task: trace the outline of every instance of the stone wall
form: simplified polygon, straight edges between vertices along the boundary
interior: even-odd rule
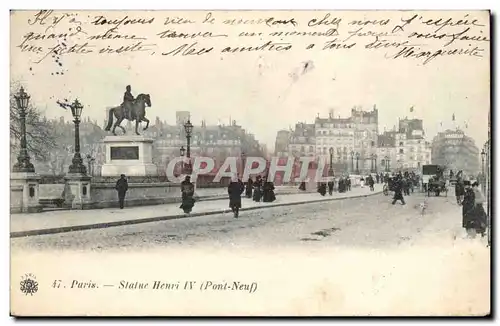
[[[129,187],[126,195],[126,206],[139,206],[163,204],[179,202],[181,194],[180,191],[180,185],[177,185],[169,183],[151,183],[147,184],[129,183],[128,186]],[[101,208],[118,207],[118,195],[115,188],[116,182],[111,183],[93,183],[91,188],[92,208]]]
[[[23,195],[23,186],[21,185],[11,185],[10,188],[10,212],[13,213],[21,213],[22,211]]]

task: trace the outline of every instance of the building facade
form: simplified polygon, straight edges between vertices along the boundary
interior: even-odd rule
[[[432,142],[432,163],[444,166],[448,169],[455,171],[462,170],[467,175],[476,175],[481,172],[480,159],[480,152],[473,139],[465,134],[462,130],[458,129],[454,130],[448,129],[448,130],[438,133],[434,138]]]

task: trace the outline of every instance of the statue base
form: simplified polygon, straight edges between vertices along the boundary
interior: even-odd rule
[[[158,169],[152,162],[152,151],[153,139],[142,136],[131,136],[124,135],[120,136],[108,136],[103,139],[106,149],[106,163],[102,165],[101,176],[119,176],[124,173],[127,176],[158,176]]]

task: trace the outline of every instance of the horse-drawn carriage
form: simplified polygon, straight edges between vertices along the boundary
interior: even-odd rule
[[[423,165],[423,176],[422,180],[424,193],[425,191],[429,197],[432,192],[436,197],[443,193],[447,196],[448,192],[448,188],[447,183],[444,177],[444,168],[440,166],[436,165]]]

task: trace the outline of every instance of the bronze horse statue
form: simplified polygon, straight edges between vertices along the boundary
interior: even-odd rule
[[[136,121],[135,131],[136,135],[139,135],[138,130],[139,123],[143,121],[147,123],[143,130],[147,129],[150,121],[145,117],[146,112],[145,107],[151,107],[151,100],[149,94],[139,94],[133,102],[131,106],[131,111],[130,113],[131,117],[130,121]],[[108,115],[108,123],[105,129],[106,131],[110,130],[113,123],[113,114],[116,119],[116,121],[111,132],[116,135],[115,131],[116,127],[120,127],[125,134],[127,130],[120,125],[123,120],[125,120],[121,106],[117,106],[110,109]]]

